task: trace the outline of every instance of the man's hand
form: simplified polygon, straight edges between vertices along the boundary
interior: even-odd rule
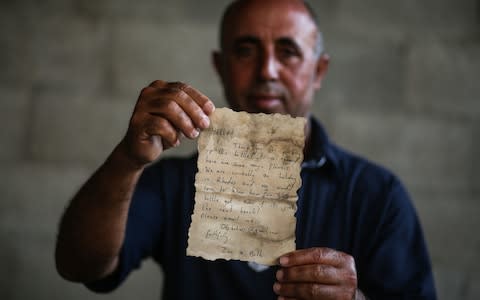
[[[357,276],[353,257],[341,252],[326,248],[311,248],[295,251],[287,254],[281,257],[279,261],[281,266],[276,275],[277,281],[274,285],[274,291],[279,295],[279,299],[343,299],[347,300],[360,299],[364,299],[360,291],[357,291]]]
[[[209,124],[208,115],[214,111],[214,104],[204,95],[192,87],[180,82],[170,83],[157,80],[141,91],[131,118],[127,133],[119,147],[136,166],[142,167],[156,160],[164,150],[179,145],[181,136],[185,136],[192,139],[197,137],[200,130],[207,128]]]
[[[118,263],[118,256],[124,240],[127,217],[133,193],[144,166],[156,160],[164,150],[179,144],[181,135],[191,138],[197,137],[200,130],[209,127],[209,115],[214,109],[214,104],[205,96],[193,88],[183,83],[169,83],[161,81],[155,81],[141,91],[131,118],[128,130],[125,136],[106,161],[83,186],[71,201],[62,219],[57,240],[56,259],[58,272],[69,281],[89,282],[103,278],[115,270]]]

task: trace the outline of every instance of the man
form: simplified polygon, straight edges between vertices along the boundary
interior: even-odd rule
[[[315,17],[307,5],[301,0],[241,0],[231,4],[223,17],[221,29],[221,50],[213,55],[214,65],[222,81],[227,101],[234,110],[251,112],[280,113],[309,118],[306,134],[305,159],[302,168],[302,186],[299,192],[296,239],[298,250],[279,257],[279,266],[263,270],[245,262],[218,260],[214,262],[186,256],[187,236],[193,205],[196,156],[188,159],[166,159],[152,164],[167,149],[178,145],[183,137],[196,138],[201,130],[207,128],[214,105],[205,95],[185,84],[156,81],[141,91],[126,135],[105,162],[81,189],[71,202],[61,222],[56,251],[57,270],[66,279],[83,282],[94,291],[110,291],[120,284],[130,271],[138,266],[143,258],[151,256],[162,266],[165,274],[164,297],[168,299],[275,299],[372,299],[435,299],[431,268],[420,226],[407,194],[398,180],[386,170],[345,152],[329,142],[320,125],[310,114],[314,92],[320,88],[328,67],[328,56],[323,53],[321,37]]]

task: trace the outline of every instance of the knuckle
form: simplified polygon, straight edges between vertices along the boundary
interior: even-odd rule
[[[352,300],[354,296],[353,294],[353,297],[350,291],[344,291],[339,295],[338,299],[348,300]]]
[[[158,126],[158,129],[161,137],[171,143],[175,141],[177,138],[177,134],[175,130],[168,125],[168,121],[167,121],[163,119],[157,122],[156,126]]]
[[[168,142],[168,143],[173,144],[174,144],[177,139],[177,136],[175,132],[171,131],[166,131],[162,136],[162,138]]]
[[[355,261],[353,257],[349,255],[347,255],[347,262],[351,265],[355,265]]]
[[[355,287],[357,286],[357,278],[356,274],[350,274],[346,276],[346,280],[349,285]]]
[[[189,101],[190,96],[183,90],[182,89],[178,89],[176,95],[177,100],[186,103],[190,102]]]
[[[172,112],[178,112],[179,107],[177,103],[175,101],[171,100],[168,100],[164,102],[164,106],[167,111]]]
[[[188,89],[189,86],[186,84],[182,82],[177,81],[175,82],[170,82],[168,85],[175,88],[183,91],[187,89]]]
[[[312,284],[309,290],[309,295],[311,299],[315,299],[321,295],[321,286],[316,284]]]
[[[343,299],[351,300],[352,298],[355,299],[356,293],[356,288],[353,288],[345,290],[344,297]]]
[[[172,100],[172,101],[179,102],[179,103],[186,102],[189,98],[189,96],[184,90],[177,87],[166,87],[165,86],[164,91]]]
[[[149,86],[152,87],[159,87],[165,85],[165,82],[161,80],[156,80],[152,82],[151,82]]]
[[[349,255],[345,254],[344,253],[344,257],[343,257],[346,264],[349,268],[349,269],[354,270],[355,270],[355,261],[353,257]]]
[[[346,254],[340,251],[331,251],[330,255],[332,259],[339,261],[343,261]]]
[[[154,130],[159,126],[159,122],[155,122],[151,119],[150,119],[146,121],[145,122],[143,126],[142,125],[143,131],[144,131],[148,133],[152,133],[156,131]]]
[[[322,265],[316,265],[313,272],[314,278],[319,279],[323,277],[324,277],[325,271],[324,266]]]
[[[324,256],[323,250],[320,248],[316,248],[314,249],[313,250],[311,254],[314,262],[321,262]]]
[[[140,92],[140,95],[143,95],[149,92],[152,88],[151,86],[147,86],[147,87],[142,88]]]
[[[158,126],[160,128],[167,128],[171,127],[169,123],[166,119],[162,118],[158,118],[158,120],[156,122],[156,126]]]
[[[194,117],[195,117],[197,124],[206,118],[208,118],[201,108],[197,107],[194,107],[192,112]]]
[[[138,127],[142,123],[142,119],[143,119],[140,113],[138,112],[134,112],[132,116],[131,116],[129,128],[134,128]]]

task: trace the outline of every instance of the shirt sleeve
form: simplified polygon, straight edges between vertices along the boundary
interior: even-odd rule
[[[430,260],[420,223],[417,214],[408,194],[399,180],[393,177],[381,203],[377,202],[375,206],[380,206],[378,222],[373,235],[373,242],[366,253],[366,257],[359,268],[359,285],[369,299],[436,299],[434,284]]]
[[[107,293],[117,288],[127,277],[132,270],[139,268],[143,259],[152,255],[159,242],[163,219],[161,214],[162,210],[161,192],[159,186],[158,174],[156,167],[146,169],[137,183],[129,212],[126,229],[124,242],[119,257],[117,269],[110,275],[100,280],[85,284],[90,290],[101,293]]]

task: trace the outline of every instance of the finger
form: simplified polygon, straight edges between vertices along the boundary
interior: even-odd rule
[[[191,101],[191,98],[179,97],[177,104],[178,102],[178,104],[185,112],[190,118],[197,128],[201,129],[205,129],[209,127],[210,123],[210,119],[207,115],[197,103],[193,101]]]
[[[145,90],[143,96],[144,100],[140,106],[143,111],[147,111],[153,115],[162,116],[170,121],[189,138],[196,138],[199,133],[195,128],[203,129],[207,128],[210,122],[208,117],[200,107],[187,93],[180,89],[170,86],[166,86],[162,88],[156,89],[154,94],[151,90]]]
[[[167,84],[168,83],[162,80],[156,80],[152,82],[149,86],[150,87],[157,88],[161,88],[166,86]]]
[[[192,120],[187,114],[175,100],[169,99],[166,100],[154,99],[156,103],[157,108],[149,108],[148,110],[151,115],[165,118],[177,129],[183,133],[186,136],[190,138],[195,138],[199,135],[199,131],[195,128],[198,128],[194,125]],[[189,96],[183,93],[184,97],[188,97]],[[176,96],[179,97],[179,95]]]
[[[310,283],[337,284],[341,282],[341,270],[329,265],[318,264],[314,265],[306,265],[296,266],[285,268],[279,269],[276,274],[276,279],[280,282],[285,282],[292,283],[297,282]]]
[[[167,94],[160,97],[167,97],[171,99],[177,103],[183,110],[192,121],[196,128],[203,129],[208,128],[210,121],[207,115],[198,103],[184,90],[185,88],[170,87],[162,88],[162,92]],[[157,105],[161,102],[158,100]]]
[[[163,149],[167,149],[171,147],[178,146],[180,142],[180,134],[169,121],[161,117],[153,116],[147,117],[143,127],[144,131],[144,135],[147,139],[152,136],[158,136],[162,138]]]
[[[343,291],[338,289],[338,287],[329,285],[316,284],[306,283],[298,283],[294,284],[286,283],[280,283],[276,282],[273,287],[275,293],[281,297],[289,298],[306,299],[343,299],[339,293],[343,293]]]
[[[128,142],[130,151],[138,162],[143,165],[147,164],[157,159],[163,151],[171,147],[179,144],[179,140],[176,132],[172,125],[167,120],[159,118],[155,118],[147,114],[141,114],[137,113],[132,118],[130,126],[127,133],[126,139]]]
[[[170,121],[175,128],[181,132],[187,137],[193,139],[197,137],[200,133],[190,117],[180,106],[177,102],[173,101],[169,101],[164,105],[166,105],[165,112],[159,113],[160,114],[154,113],[150,114],[155,115],[161,116]]]
[[[168,120],[156,116],[152,116],[147,113],[137,113],[132,117],[131,124],[129,130],[134,138],[141,143],[150,143],[154,141],[150,137],[155,136],[162,138],[162,144],[168,147],[175,146],[177,145],[180,138],[180,134],[177,131]]]
[[[342,252],[327,248],[311,248],[307,249],[303,249],[294,251],[280,257],[279,261],[280,265],[285,267],[297,265],[320,264],[325,264],[340,267],[344,266],[345,264],[349,264],[354,261],[352,257]]]
[[[205,114],[209,115],[214,111],[215,107],[213,102],[206,96],[194,88],[184,83],[179,82],[175,82],[173,83],[169,83],[169,86],[177,88],[183,91],[189,95],[198,105],[204,112]]]

